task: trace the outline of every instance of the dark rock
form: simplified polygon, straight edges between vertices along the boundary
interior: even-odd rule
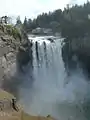
[[[25,52],[27,50],[22,46],[19,47],[19,52]]]
[[[3,37],[0,38],[5,42],[6,40],[7,42],[7,39]]]
[[[28,42],[26,41],[22,43],[22,46],[26,48],[27,46],[28,48]]]
[[[20,49],[20,50],[17,54],[16,59],[17,57],[16,61],[17,59],[17,65],[18,69],[22,71],[23,73],[23,66],[27,65],[29,63],[30,59],[30,57],[28,51],[25,51],[25,49]]]
[[[16,49],[16,44],[12,43],[10,46],[14,49]]]
[[[87,38],[80,38],[69,40],[71,39],[65,39],[64,43],[65,42],[62,48],[62,57],[65,65],[66,71],[69,71],[73,69],[76,69],[77,63],[83,70],[84,74],[88,75],[88,77],[90,77],[89,73],[90,75],[90,52],[89,52],[90,50],[89,37]],[[73,56],[76,56],[77,58],[76,62],[73,58]]]
[[[54,42],[54,40],[55,39],[51,38],[46,39],[50,41],[50,42]]]
[[[35,45],[36,51],[36,56],[38,63],[39,61],[39,56],[38,45],[39,45],[37,41],[36,41]]]

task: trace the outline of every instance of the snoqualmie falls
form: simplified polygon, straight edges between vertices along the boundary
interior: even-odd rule
[[[87,79],[83,73],[82,69],[77,65],[77,69],[73,71],[72,71],[71,75],[67,75],[67,74],[63,60],[62,55],[62,44],[61,44],[63,39],[59,37],[50,36],[29,36],[30,43],[31,41],[32,43],[32,62],[25,67],[23,68],[25,72],[25,74],[18,74],[18,76],[22,76],[23,82],[21,82],[19,86],[16,84],[17,87],[19,103],[23,105],[25,111],[30,114],[33,115],[41,115],[43,116],[50,115],[59,120],[88,120],[90,117],[89,113],[90,109],[90,95],[89,91],[90,88],[89,81],[85,80]],[[54,41],[52,42],[47,38],[51,38],[53,37]]]

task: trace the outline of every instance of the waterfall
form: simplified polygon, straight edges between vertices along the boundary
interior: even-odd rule
[[[31,43],[30,62],[27,66],[23,67],[24,72],[26,73],[17,73],[17,77],[15,77],[15,81],[11,84],[9,84],[17,87],[13,90],[16,92],[17,91],[20,104],[23,104],[24,110],[28,113],[32,115],[41,115],[46,116],[49,114],[59,120],[83,120],[87,120],[86,117],[88,116],[85,110],[84,109],[86,105],[87,107],[86,101],[90,99],[90,91],[89,93],[90,86],[88,81],[87,83],[85,76],[84,76],[81,68],[77,67],[77,70],[73,71],[71,75],[69,76],[67,75],[62,57],[61,46],[62,48],[61,41],[64,40],[57,37],[51,36],[29,36],[30,42]],[[48,38],[54,39],[54,42],[49,42]],[[90,110],[90,107],[87,108]],[[20,84],[19,82],[20,79]]]
[[[21,85],[20,90],[20,104],[21,102],[24,106],[24,110],[30,114],[35,115],[45,115],[45,116],[49,114],[57,118],[57,119],[68,120],[66,119],[73,120],[86,120],[86,114],[83,108],[83,105],[82,105],[85,101],[87,97],[89,86],[85,79],[86,79],[82,72],[82,71],[79,67],[76,71],[72,72],[72,74],[71,76],[67,76],[62,58],[61,49],[61,43],[62,39],[52,37],[56,40],[52,43],[46,39],[49,37],[53,38],[51,37],[53,36],[40,36],[32,37],[30,36],[29,38],[33,45],[32,49],[33,53],[33,69],[32,71],[33,79],[32,81],[30,77],[28,81],[27,80]],[[31,74],[30,70],[29,72],[29,76]]]

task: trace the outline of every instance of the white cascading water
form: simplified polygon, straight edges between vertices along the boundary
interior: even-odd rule
[[[86,80],[85,76],[82,74],[82,70],[81,69],[77,69],[71,76],[67,77],[67,75],[65,71],[64,64],[62,59],[61,50],[61,43],[62,39],[56,38],[55,42],[51,43],[48,39],[47,41],[47,36],[39,37],[36,36],[34,37],[29,36],[29,39],[32,40],[33,44],[32,50],[33,52],[33,69],[30,68],[30,71],[29,71],[26,79],[20,87],[19,95],[20,99],[20,103],[22,103],[25,111],[33,115],[43,115],[45,116],[49,114],[60,120],[87,120],[85,114],[85,112],[82,105],[85,100],[88,96],[88,93],[90,86]],[[69,81],[68,84],[65,85],[66,80],[67,81]],[[32,77],[30,77],[29,79],[30,73]]]

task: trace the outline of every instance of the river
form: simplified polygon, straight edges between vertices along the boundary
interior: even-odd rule
[[[33,43],[32,50],[33,63],[32,64],[33,68],[29,67],[27,70],[27,77],[25,78],[26,80],[20,85],[19,90],[19,98],[20,98],[19,102],[24,105],[24,110],[30,114],[35,115],[42,115],[46,116],[49,114],[59,120],[89,120],[90,116],[89,114],[90,108],[89,99],[90,95],[89,93],[90,85],[86,78],[83,74],[82,69],[78,67],[76,68],[78,69],[73,72],[72,72],[71,76],[67,76],[62,58],[61,51],[61,41],[63,40],[58,37],[54,37],[55,40],[56,41],[51,43],[48,39],[47,41],[47,36],[35,36],[29,36],[30,41],[32,40]],[[49,37],[51,38],[53,36],[48,36]]]

